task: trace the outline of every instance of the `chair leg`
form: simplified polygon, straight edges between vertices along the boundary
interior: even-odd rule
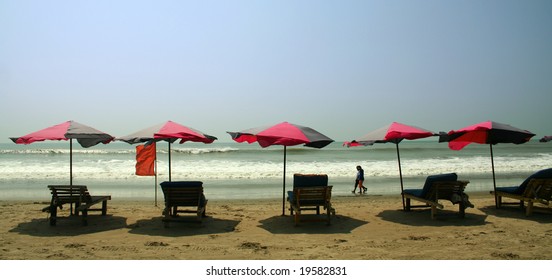
[[[57,213],[57,207],[55,205],[51,205],[50,208],[50,214],[49,223],[51,226],[55,226],[56,225]]]
[[[461,218],[465,218],[465,211],[466,207],[464,202],[460,202],[459,205],[459,213]]]
[[[533,211],[533,201],[528,201],[526,211],[526,216],[531,216]]]
[[[88,210],[86,209],[82,211],[82,221],[84,226],[87,226],[88,224],[87,218]],[[74,211],[78,212],[77,210]]]
[[[170,207],[167,207],[164,212],[163,215],[164,213],[164,219],[163,223],[165,228],[169,228],[169,223],[168,219],[170,219],[171,215]]]
[[[431,219],[434,220],[436,215],[437,209],[437,207],[433,205],[431,207]]]
[[[102,203],[102,216],[106,216],[107,212],[107,200],[104,200]]]
[[[411,209],[411,200],[410,198],[406,198],[406,204],[405,209],[406,211],[410,211]]]

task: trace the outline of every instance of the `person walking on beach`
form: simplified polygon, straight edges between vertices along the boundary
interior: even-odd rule
[[[351,193],[355,193],[358,185],[360,194],[365,193],[366,193],[367,189],[363,184],[364,178],[364,171],[360,165],[356,167],[357,171],[357,174],[355,182],[354,189]]]

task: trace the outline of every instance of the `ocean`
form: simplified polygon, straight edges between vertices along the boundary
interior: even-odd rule
[[[202,181],[208,199],[249,199],[282,197],[284,155],[282,146],[262,148],[256,144],[215,142],[211,144],[188,143],[171,145],[172,181],[189,180]],[[361,165],[365,171],[365,185],[368,189],[368,195],[400,194],[400,185],[396,146],[391,143],[381,144],[365,147],[343,147],[340,141],[321,149],[315,149],[301,146],[287,147],[286,176],[286,190],[292,187],[294,173],[318,173],[327,174],[335,196],[350,196],[356,174],[356,166]],[[29,145],[18,145],[11,143],[0,144],[0,200],[28,200],[47,201],[50,197],[47,184],[69,184],[69,142],[62,141],[34,143]],[[155,177],[135,176],[135,146],[120,142],[99,145],[86,149],[81,147],[75,142],[73,146],[73,184],[87,185],[93,194],[111,194],[113,199],[130,200],[154,200],[163,201],[161,189],[156,187]],[[472,144],[460,151],[449,150],[447,144],[435,141],[405,140],[399,144],[404,188],[420,188],[428,175],[452,172],[456,172],[460,179],[470,181],[466,189],[467,193],[489,191],[493,188],[489,145]],[[552,167],[552,143],[543,143],[533,141],[521,145],[501,144],[493,146],[497,186],[518,185],[529,175],[539,170]],[[168,179],[168,143],[160,142],[157,147],[158,184]]]

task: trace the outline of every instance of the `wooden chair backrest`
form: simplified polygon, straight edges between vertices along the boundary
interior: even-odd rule
[[[464,192],[466,185],[470,182],[466,181],[437,181],[433,182],[432,186],[428,194],[428,200],[432,200],[435,201],[439,199],[450,199],[453,194],[460,194]]]
[[[83,185],[49,185],[48,187],[51,191],[52,196],[52,200],[56,202],[56,204],[75,203],[85,203],[90,199],[90,195],[88,191],[87,186]]]
[[[311,186],[309,187],[304,187],[294,188],[294,195],[296,199],[297,204],[300,206],[326,205],[331,199],[331,194],[332,186]]]
[[[524,191],[523,196],[526,197],[542,199],[548,201],[552,200],[552,178],[548,179],[538,179],[532,178]]]
[[[165,199],[165,204],[168,206],[201,206],[202,202],[203,192],[203,186],[188,186],[184,187],[174,186],[162,186],[163,191]]]

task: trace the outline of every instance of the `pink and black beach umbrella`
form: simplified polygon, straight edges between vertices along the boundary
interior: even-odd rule
[[[361,137],[350,142],[345,142],[344,145],[349,147],[360,146],[367,146],[372,145],[375,143],[394,143],[396,146],[397,155],[401,187],[401,194],[403,191],[403,183],[401,166],[399,148],[399,144],[403,139],[412,140],[433,136],[435,136],[434,132],[425,129],[396,122],[391,123],[391,124],[375,130]],[[403,196],[403,209],[405,209],[405,202]]]
[[[495,192],[495,203],[497,203],[496,192],[496,187],[495,172],[492,146],[499,143],[505,143],[522,144],[528,142],[535,134],[529,131],[517,128],[510,125],[491,121],[488,121],[479,123],[457,130],[452,130],[446,134],[442,134],[438,142],[448,142],[449,149],[456,150],[460,150],[472,143],[489,144],[490,148],[493,181],[493,185]]]
[[[312,128],[284,122],[274,125],[253,128],[237,132],[228,132],[231,136],[233,140],[239,143],[245,142],[249,143],[258,142],[259,145],[264,148],[274,145],[279,145],[284,146],[284,160],[283,183],[283,198],[282,215],[285,215],[285,189],[286,167],[286,147],[288,146],[303,145],[307,147],[322,148],[335,141]]]
[[[131,144],[144,143],[149,142],[168,141],[169,173],[169,181],[171,181],[171,144],[180,138],[180,145],[188,141],[209,144],[218,139],[213,136],[205,134],[197,130],[177,123],[172,121],[167,121],[167,122],[152,126],[128,135],[126,136],[116,138],[115,140],[122,141]]]
[[[68,121],[63,123],[46,128],[23,136],[10,138],[15,144],[30,144],[34,142],[49,140],[59,141],[64,140],[70,140],[70,185],[72,185],[72,141],[74,138],[83,148],[88,148],[96,145],[100,143],[106,144],[112,141],[114,137],[108,134],[85,125],[72,121]]]
[[[545,136],[540,139],[539,138],[539,142],[548,142],[552,140],[552,136]]]

